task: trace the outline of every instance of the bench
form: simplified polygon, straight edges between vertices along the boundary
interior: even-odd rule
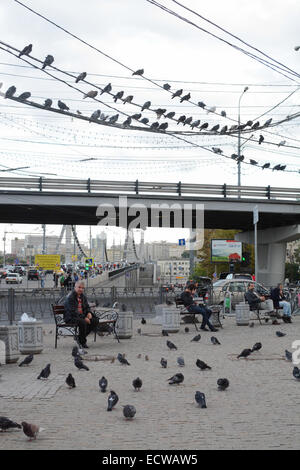
[[[175,300],[176,308],[179,308],[180,310],[180,315],[189,315],[193,317],[193,322],[197,332],[198,331],[199,331],[197,327],[196,320],[197,320],[196,317],[197,313],[189,312],[187,308],[188,307],[185,307],[183,302],[181,298],[180,297],[176,297]]]
[[[273,310],[259,309],[259,303],[257,307],[250,307],[250,311],[255,313],[257,317],[256,319],[258,319],[260,324],[262,324],[261,317],[261,313],[264,314],[264,317],[269,319],[270,318],[276,319],[277,318],[278,310],[280,309],[273,309]],[[245,300],[246,304],[249,304],[247,300],[246,295],[244,295]],[[275,314],[274,311],[275,310]]]
[[[75,324],[65,322],[64,317],[65,308],[64,305],[52,305],[52,310],[55,322],[55,348],[57,348],[57,341],[60,336],[67,336],[71,335],[78,344],[78,326]],[[112,326],[113,331],[116,338],[120,343],[115,327],[118,319],[118,313],[115,311],[105,311],[100,313],[93,312],[99,320],[99,325],[107,325]],[[94,341],[96,341],[97,330],[94,333]]]

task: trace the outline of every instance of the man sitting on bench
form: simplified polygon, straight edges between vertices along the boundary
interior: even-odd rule
[[[200,329],[204,330],[208,332],[207,325],[210,330],[214,332],[219,331],[210,323],[209,319],[212,312],[203,305],[197,305],[194,301],[193,297],[196,292],[196,286],[193,284],[189,284],[181,295],[181,298],[185,307],[186,307],[189,313],[196,314],[200,313],[203,317],[202,323]]]
[[[89,333],[97,328],[99,320],[92,314],[87,298],[84,293],[85,285],[84,281],[80,280],[75,283],[74,289],[67,297],[64,304],[65,308],[64,319],[66,323],[70,323],[77,324],[79,329],[79,340],[80,346],[84,348],[88,348],[86,341],[86,338]]]
[[[254,290],[255,286],[255,284],[250,282],[248,286],[248,290],[245,294],[245,298],[248,303],[249,303],[250,309],[251,310],[268,310],[270,316],[277,316],[274,310],[273,301],[270,299],[266,299],[265,295],[261,295],[257,294]],[[273,319],[273,324],[279,324],[276,319],[274,321]],[[278,315],[278,319],[282,317]]]

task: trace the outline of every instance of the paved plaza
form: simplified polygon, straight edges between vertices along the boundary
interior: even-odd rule
[[[58,349],[54,350],[54,325],[44,325],[44,351],[36,356],[29,367],[20,367],[16,364],[0,366],[0,415],[8,417],[17,422],[26,421],[39,425],[45,429],[35,441],[29,442],[21,429],[0,433],[0,449],[99,449],[123,450],[136,449],[299,449],[300,427],[299,407],[300,403],[300,383],[292,375],[293,364],[285,359],[285,348],[292,352],[292,342],[300,339],[300,316],[293,318],[293,324],[272,325],[255,323],[254,327],[236,326],[234,317],[223,319],[224,328],[213,334],[220,340],[221,346],[213,345],[210,340],[212,332],[201,332],[201,339],[198,343],[190,341],[196,334],[194,326],[189,324],[189,332],[185,333],[183,324],[179,332],[163,338],[160,325],[151,324],[150,318],[144,326],[138,319],[134,320],[133,338],[121,340],[120,345],[112,336],[98,337],[95,343],[91,334],[88,339],[88,357],[99,360],[85,360],[90,371],[78,371],[74,365],[71,351],[74,344],[72,338],[59,338]],[[114,390],[119,396],[119,401],[112,413],[106,411],[108,393],[101,393],[97,382],[104,375],[108,380],[108,390]],[[252,354],[248,360],[235,358],[243,349],[252,347],[259,340],[262,344],[262,349]],[[133,404],[137,411],[134,420],[124,420],[122,405]],[[207,409],[201,409],[196,403],[194,397],[197,390],[206,393]],[[51,363],[51,375],[47,381],[37,380],[37,376],[47,363]],[[180,385],[169,385],[167,379],[178,372],[184,373],[184,382]],[[225,376],[230,382],[229,388],[224,392],[217,391],[217,379]],[[77,388],[69,390],[64,382],[68,373],[72,373]],[[116,360],[112,362],[119,352],[124,353],[131,366],[122,365]],[[139,376],[144,384],[139,392],[133,391],[132,380]],[[202,371],[195,364],[197,357],[211,366],[212,370]],[[167,338],[175,343],[179,350],[171,352],[166,345]],[[177,365],[177,356],[184,356],[185,366],[181,368]],[[161,356],[168,360],[167,369],[163,369],[160,364]],[[278,330],[287,334],[282,339],[275,335]],[[139,327],[143,335],[136,333]]]

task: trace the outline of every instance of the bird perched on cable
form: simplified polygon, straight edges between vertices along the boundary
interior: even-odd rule
[[[16,92],[16,87],[14,86],[10,86],[12,87],[9,87],[5,93],[4,99],[5,98],[11,98]]]
[[[262,167],[262,169],[266,169],[270,167],[270,163],[265,163]]]
[[[151,129],[155,130],[159,128],[159,123],[157,122],[153,122],[155,123],[152,123],[150,127]]]
[[[211,370],[211,367],[209,366],[203,361],[199,359],[197,359],[196,362],[197,367],[201,369],[201,370],[205,370],[207,369]]]
[[[278,164],[274,166],[272,170],[272,171],[276,170],[280,170],[281,168],[281,166],[282,165]]]
[[[179,384],[183,382],[184,381],[184,377],[182,373],[178,373],[171,377],[172,378],[167,379],[169,382],[169,384]]]
[[[58,104],[57,102],[59,109],[68,111],[69,109],[69,108],[66,104],[59,100],[58,99]]]
[[[214,126],[213,126],[211,130],[209,131],[214,132],[215,132],[219,129],[220,125],[218,124]]]
[[[114,115],[109,118],[109,123],[113,124],[117,122],[119,117],[119,114],[115,114],[117,115]]]
[[[142,114],[141,113],[137,113],[131,116],[132,119],[139,120],[141,118]]]
[[[143,118],[139,121],[144,124],[145,124],[145,125],[149,123],[149,119],[147,118]]]
[[[221,378],[217,380],[218,389],[222,391],[226,390],[228,388],[229,384],[229,380],[226,378]]]
[[[143,105],[141,109],[141,111],[143,111],[150,108],[151,104],[151,101],[146,101]]]
[[[166,114],[165,117],[170,119],[174,118],[174,117],[176,113],[174,112],[170,112]]]
[[[271,124],[272,120],[272,118],[268,119],[264,124],[263,127],[267,127]]]
[[[131,103],[133,99],[133,95],[129,95],[123,100],[123,104],[127,103]]]
[[[236,154],[232,154],[231,157],[232,159],[236,160],[238,157],[238,155]]]
[[[30,438],[30,442],[33,438],[35,440],[39,432],[42,432],[44,429],[34,424],[23,421],[21,424],[25,435]]]
[[[282,337],[286,335],[286,333],[282,333],[281,331],[276,331],[276,335],[279,337]]]
[[[286,167],[286,165],[281,165],[279,169],[279,170],[284,171]]]
[[[199,391],[196,391],[195,396],[195,401],[199,404],[200,408],[207,408],[206,403],[206,401],[205,394]]]
[[[212,344],[217,345],[221,345],[221,344],[217,338],[213,336],[212,335],[211,340]]]
[[[245,125],[246,126],[252,127],[251,126],[253,125],[253,121],[252,120],[248,120]]]
[[[206,104],[205,103],[200,101],[199,103],[198,101],[198,106],[204,109],[206,106]]]
[[[183,93],[183,89],[181,89],[177,90],[177,91],[173,93],[172,98],[172,99],[176,97],[178,97]]]
[[[160,363],[163,368],[167,368],[167,360],[163,358],[162,357]]]
[[[220,114],[221,114],[222,117],[226,117],[226,111],[222,110]]]
[[[228,126],[226,125],[220,130],[220,134],[225,134],[228,130]]]
[[[69,373],[66,379],[66,383],[70,389],[74,388],[76,387],[75,380],[72,375],[73,374]]]
[[[237,357],[237,358],[244,357],[242,358],[247,358],[252,352],[252,350],[248,348],[246,349],[244,349]]]
[[[200,120],[197,120],[191,123],[191,128],[194,129],[194,127],[198,127],[200,124]]]
[[[98,91],[94,90],[92,90],[90,91],[83,96],[83,99],[88,98],[94,98],[98,95]]]
[[[186,117],[187,116],[183,115],[182,116],[181,115],[177,121],[177,125],[180,123],[184,123],[186,119]]]
[[[281,141],[280,141],[278,145],[278,147],[283,146],[287,143],[286,142],[285,140]]]
[[[105,393],[106,391],[106,390],[108,383],[107,379],[103,376],[102,377],[99,381],[99,386],[102,393]]]
[[[139,391],[141,389],[142,385],[142,381],[138,376],[137,378],[133,380],[132,384],[135,390],[135,391]]]
[[[190,125],[192,122],[193,118],[192,117],[188,117],[184,122],[183,125],[185,126],[186,125]]]
[[[287,350],[285,350],[285,356],[288,361],[292,361],[292,353]]]
[[[177,348],[175,344],[168,340],[167,341],[166,343],[169,349],[172,350],[172,349],[177,350]]]
[[[185,365],[184,358],[182,357],[178,357],[177,360],[177,362],[180,367],[184,367]]]
[[[162,115],[166,112],[166,109],[159,108],[155,110],[154,110],[157,115],[157,119],[160,119]]]
[[[6,431],[9,429],[13,428],[17,428],[22,429],[22,426],[6,417],[2,416],[0,416],[0,427],[1,431]]]
[[[192,342],[197,342],[201,339],[201,335],[199,334],[195,336],[194,337],[191,341]]]
[[[25,46],[21,52],[20,52],[18,57],[21,57],[23,55],[29,55],[32,51],[32,44],[28,44],[30,45]]]
[[[29,365],[33,360],[34,356],[35,355],[31,354],[27,356],[26,356],[23,361],[19,364],[19,368],[20,367],[24,365]]]
[[[37,378],[38,379],[47,379],[50,375],[51,372],[50,367],[51,364],[47,364],[47,366],[43,369],[42,370]]]
[[[213,147],[212,148],[213,152],[217,154],[222,154],[223,152],[223,150],[219,148]]]
[[[250,159],[250,163],[253,165],[257,165],[258,163],[258,162],[252,159]]]
[[[114,102],[116,103],[118,99],[121,99],[123,97],[124,93],[124,91],[121,91],[117,92],[114,96]]]
[[[239,126],[237,125],[232,125],[229,130],[229,132],[232,132],[238,129]]]
[[[47,55],[45,59],[43,64],[42,69],[45,69],[46,66],[50,66],[54,61],[54,57],[51,55]]]
[[[300,380],[300,372],[299,368],[295,366],[293,369],[293,374],[294,378],[297,378],[295,379]]]
[[[106,114],[102,113],[100,115],[100,120],[102,121],[106,121],[108,119],[109,115],[104,115]]]
[[[90,117],[89,120],[89,122],[98,120],[100,118],[101,112],[99,109],[95,111],[94,111]]]
[[[123,123],[122,125],[125,127],[128,126],[130,126],[132,121],[131,117],[128,117]]]
[[[44,103],[44,107],[46,108],[50,108],[52,105],[52,100],[50,99],[46,99]]]
[[[111,83],[108,83],[102,90],[100,94],[101,96],[104,93],[110,93],[112,89]]]
[[[158,129],[159,130],[165,131],[168,127],[168,123],[166,122],[161,124],[160,125]]]
[[[209,124],[206,122],[204,123],[200,126],[200,131],[208,128]]]
[[[139,69],[131,74],[133,75],[131,76],[138,75],[140,76],[144,74],[144,69]]]
[[[117,394],[112,390],[111,389],[110,394],[108,397],[108,406],[107,411],[112,411],[113,407],[116,405],[119,400],[119,398]]]
[[[123,355],[120,353],[119,352],[117,358],[121,364],[126,365],[130,365],[130,364],[125,357],[124,353]]]
[[[187,94],[182,97],[181,96],[180,103],[181,103],[186,100],[190,100],[191,96],[191,94],[189,93]]]
[[[245,158],[244,155],[240,155],[237,159],[237,162],[242,162],[244,159]]]
[[[29,92],[24,92],[18,96],[18,99],[23,101],[28,99],[29,97],[30,99],[31,93]]]
[[[258,128],[260,125],[259,121],[255,122],[252,126],[252,130],[253,128],[254,130]]]
[[[264,140],[264,139],[263,135],[260,135],[259,138],[259,142],[257,143],[261,144]]]
[[[252,348],[252,352],[257,351],[259,351],[262,347],[262,343],[260,342],[257,343],[256,342]]]
[[[125,405],[127,406],[123,406],[123,414],[126,419],[133,419],[136,413],[136,408],[132,405]]]
[[[166,82],[163,86],[164,89],[168,91],[169,89],[170,91],[171,86],[167,83]]]
[[[84,370],[89,371],[89,369],[82,361],[77,355],[74,359],[74,365],[80,370]]]
[[[77,83],[81,80],[84,80],[86,78],[87,74],[86,72],[83,72],[79,74],[75,80],[75,83]]]

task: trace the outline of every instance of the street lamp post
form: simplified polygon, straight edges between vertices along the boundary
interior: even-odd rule
[[[239,98],[238,107],[238,186],[240,189],[241,183],[241,164],[240,160],[241,142],[241,133],[240,126],[241,122],[240,117],[240,107],[241,99],[244,94],[249,88],[246,86],[243,91]],[[240,194],[239,192],[239,196],[240,198]]]

